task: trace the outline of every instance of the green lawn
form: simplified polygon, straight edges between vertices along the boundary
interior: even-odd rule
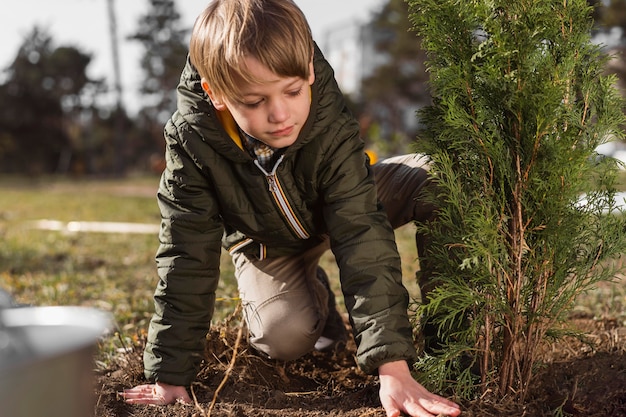
[[[33,222],[44,219],[55,220],[66,223],[72,221],[131,222],[158,225],[160,218],[155,197],[158,178],[140,178],[130,180],[90,181],[48,180],[44,181],[12,180],[0,179],[0,236],[3,243],[0,247],[0,287],[12,293],[18,303],[37,305],[73,305],[92,306],[113,312],[121,328],[145,327],[152,310],[152,293],[156,284],[156,270],[153,256],[159,243],[156,234],[71,233],[59,231],[37,230]],[[235,308],[237,293],[229,255],[224,254],[222,266],[222,278],[219,289],[216,320],[226,316]],[[414,289],[413,270],[416,266],[415,246],[409,225],[398,237],[405,242],[403,255],[408,286]],[[337,271],[329,252],[322,260],[338,292]]]
[[[130,337],[145,332],[152,310],[152,294],[157,280],[154,256],[158,243],[156,234],[71,233],[35,229],[32,222],[39,220],[132,222],[158,225],[160,220],[155,197],[158,177],[103,181],[33,180],[6,178],[0,180],[0,287],[10,292],[19,303],[38,305],[70,305],[93,306],[113,313],[123,335]],[[577,309],[586,314],[626,319],[626,289],[622,280],[614,284],[603,283],[595,290],[579,298]],[[215,316],[217,320],[228,316],[235,309],[237,292],[229,256],[223,255],[222,276],[217,295],[219,299]],[[412,295],[419,295],[412,275],[417,267],[414,241],[412,235],[413,226],[405,226],[396,233],[403,262],[404,280]],[[339,290],[336,267],[329,252],[322,260],[322,264],[328,272],[338,295]]]

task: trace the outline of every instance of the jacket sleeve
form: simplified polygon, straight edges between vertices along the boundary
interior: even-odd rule
[[[149,327],[148,341],[144,354],[145,375],[148,379],[175,385],[188,385],[194,380],[203,357],[206,336],[214,309],[215,293],[219,281],[220,244],[223,228],[210,185],[180,144],[178,129],[171,120],[165,127],[166,151],[166,168],[162,176],[157,196],[161,215],[160,245],[156,257],[159,280],[154,296],[155,311]]]
[[[417,357],[412,337],[412,329],[407,314],[408,294],[402,283],[401,265],[394,234],[384,211],[377,201],[376,189],[371,172],[366,165],[363,147],[356,146],[354,150],[350,149],[356,140],[350,140],[343,143],[343,150],[335,155],[343,155],[332,165],[339,168],[334,172],[326,187],[325,218],[330,232],[331,246],[339,267],[343,294],[354,332],[357,348],[357,360],[360,367],[365,373],[375,373],[380,365],[397,360],[413,361]]]
[[[413,344],[412,331],[407,312],[408,304],[408,293],[402,283],[401,267],[393,230],[382,207],[378,201],[373,175],[365,158],[364,145],[359,136],[358,122],[345,112],[335,120],[336,135],[324,162],[320,180],[324,202],[324,218],[330,234],[331,246],[339,267],[342,289],[357,343],[357,362],[364,372],[375,373],[380,365],[397,360],[416,360],[416,351]],[[316,61],[316,78],[319,82],[319,105],[325,107],[327,98],[335,95],[335,86],[331,70],[325,68],[326,62],[318,56]]]

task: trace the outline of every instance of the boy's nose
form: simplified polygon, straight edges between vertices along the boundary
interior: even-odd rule
[[[271,106],[269,116],[269,121],[272,123],[280,123],[286,121],[289,117],[289,109],[287,103],[283,100],[274,100]]]

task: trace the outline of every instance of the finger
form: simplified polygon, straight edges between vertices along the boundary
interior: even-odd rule
[[[148,387],[135,387],[135,388],[122,392],[121,395],[125,402],[131,404],[141,404],[164,405],[168,403],[162,394],[158,393],[155,389]]]
[[[154,396],[150,394],[139,392],[124,392],[120,393],[123,399],[127,400],[132,399],[146,399],[153,398]]]
[[[394,400],[390,398],[381,398],[381,403],[386,413],[386,417],[399,417],[401,413],[401,411],[396,405]]]
[[[125,402],[131,404],[164,404],[164,400],[162,396],[156,396],[152,394],[148,393],[137,392],[135,393],[125,393],[123,396]]]
[[[408,403],[405,409],[406,414],[412,417],[432,417],[440,415],[444,413],[439,413],[433,410],[428,410],[415,403]]]
[[[125,399],[129,398],[133,399],[142,398],[149,398],[154,396],[154,390],[147,388],[136,387],[132,389],[123,390],[125,391],[118,393]]]
[[[459,407],[454,404],[452,406],[435,402],[430,402],[426,404],[421,404],[413,402],[404,405],[404,410],[410,417],[430,417],[443,415],[453,417],[460,415],[461,411]]]
[[[166,405],[167,401],[162,396],[144,395],[138,395],[133,397],[127,397],[125,400],[126,403],[131,404],[140,404],[161,405]]]
[[[392,409],[385,409],[386,415],[388,417],[399,417],[400,415],[400,410],[396,409],[398,408],[394,408]]]
[[[418,408],[423,408],[436,415],[440,415],[441,414],[445,415],[456,416],[460,414],[460,407],[455,403],[445,398],[441,397],[438,397],[429,401],[425,404],[421,404],[422,407]]]

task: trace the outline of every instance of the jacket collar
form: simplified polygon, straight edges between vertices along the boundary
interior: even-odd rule
[[[247,161],[250,157],[244,149],[234,120],[229,112],[218,112],[212,105],[208,96],[202,88],[199,74],[188,58],[177,89],[178,105],[178,112],[201,137],[208,144],[223,156],[236,161]],[[295,152],[325,130],[336,116],[346,110],[343,96],[334,78],[334,72],[316,45],[314,56],[315,81],[311,87],[311,111],[296,141],[285,153],[289,154]]]

